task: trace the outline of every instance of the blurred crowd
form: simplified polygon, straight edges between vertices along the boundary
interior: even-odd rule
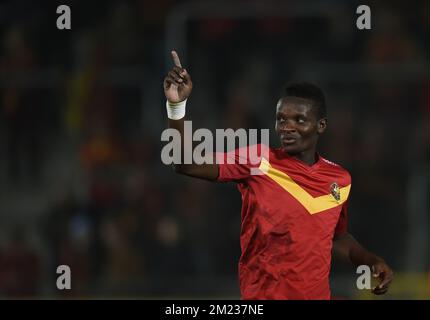
[[[163,1],[104,1],[103,5],[80,1],[71,2],[72,30],[56,30],[55,4],[19,0],[0,3],[0,152],[2,156],[0,162],[0,297],[73,297],[206,295],[239,297],[236,276],[239,254],[240,214],[241,198],[234,185],[213,184],[179,176],[160,162],[161,133],[166,127],[162,81],[170,65],[166,57],[170,49],[165,36],[169,18],[175,10],[192,7],[193,2]],[[408,235],[415,231],[408,228],[407,188],[410,175],[429,164],[430,158],[430,75],[428,71],[430,16],[430,5],[425,3],[408,11],[399,3],[374,5],[371,31],[358,31],[355,27],[355,8],[340,1],[329,1],[326,5],[338,9],[339,16],[329,16],[317,11],[312,15],[296,16],[281,12],[276,16],[234,17],[225,4],[225,15],[194,17],[186,22],[186,55],[181,59],[193,78],[194,90],[187,108],[194,128],[273,128],[275,104],[283,86],[289,80],[309,80],[320,84],[327,94],[329,130],[321,142],[321,154],[351,171],[353,184],[350,206],[350,230],[360,241],[391,263],[397,271],[405,268]],[[56,270],[61,263],[70,266],[72,273],[72,291],[62,293],[55,288]],[[207,11],[211,12],[214,2],[207,2]],[[245,9],[247,1],[237,2]],[[430,271],[430,254],[426,257]]]

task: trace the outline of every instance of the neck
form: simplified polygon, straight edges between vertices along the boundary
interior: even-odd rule
[[[294,157],[299,160],[305,163],[310,166],[316,163],[317,159],[316,154],[316,150],[314,149],[310,150],[308,150],[298,153],[294,154],[290,154],[290,156]]]

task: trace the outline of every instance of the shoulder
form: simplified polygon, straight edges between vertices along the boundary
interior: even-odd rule
[[[264,158],[268,160],[274,153],[274,149],[273,148],[261,143],[260,144],[256,144],[250,145],[244,148],[237,149],[235,150],[244,151],[246,150],[249,157],[251,158],[256,157],[260,159]]]
[[[322,163],[325,167],[334,173],[339,175],[344,179],[346,180],[349,185],[351,182],[351,176],[348,170],[343,167],[342,166],[327,159],[321,156],[320,155]]]
[[[217,164],[246,164],[254,166],[259,166],[263,158],[267,160],[272,157],[273,151],[269,146],[262,144],[254,144],[241,147],[225,152],[216,152]]]

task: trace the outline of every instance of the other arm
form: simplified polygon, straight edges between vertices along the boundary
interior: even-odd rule
[[[386,293],[393,279],[394,274],[392,270],[383,259],[364,248],[351,234],[345,232],[345,234],[335,237],[333,243],[333,252],[334,256],[339,257],[341,260],[346,261],[356,266],[363,265],[367,265],[372,268],[373,276],[378,279],[380,283],[371,291],[375,294],[380,295]]]

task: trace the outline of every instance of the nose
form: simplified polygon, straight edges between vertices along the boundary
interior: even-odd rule
[[[292,121],[285,121],[285,123],[280,127],[280,131],[284,133],[295,133],[297,131],[295,126]]]
[[[295,127],[286,127],[283,131],[288,134],[289,133],[293,133],[297,132]]]

